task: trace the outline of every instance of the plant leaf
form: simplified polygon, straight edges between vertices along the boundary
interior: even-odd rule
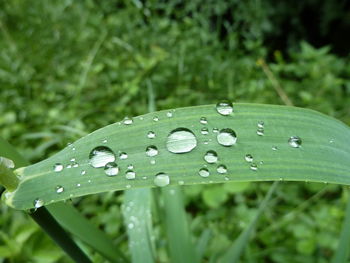
[[[102,128],[82,138],[55,155],[39,163],[15,171],[20,178],[19,186],[15,191],[7,193],[5,198],[8,205],[18,209],[33,208],[33,201],[38,198],[47,204],[79,196],[107,191],[143,187],[155,187],[154,176],[161,172],[169,175],[171,185],[185,184],[216,183],[228,181],[266,181],[282,179],[286,180],[324,182],[343,184],[350,184],[350,167],[348,163],[350,159],[350,128],[339,121],[315,111],[293,107],[252,104],[235,104],[233,114],[226,116],[220,115],[212,105],[182,108],[172,111],[173,117],[167,117],[168,111],[160,111],[133,118],[133,124],[126,125],[120,122]],[[103,168],[95,168],[90,165],[89,154],[96,146],[107,146],[117,155],[121,152],[128,153],[127,161],[116,158],[119,168],[119,175],[110,177],[106,175]],[[178,154],[167,150],[167,138],[170,132],[181,127],[191,130],[196,138],[196,145],[181,138],[170,142],[171,146],[189,149],[195,147],[190,152]],[[217,133],[213,132],[214,128],[222,129],[227,128],[233,129],[237,135],[237,143],[229,148],[217,142]],[[202,156],[210,149],[218,153],[218,162],[214,164],[207,164]],[[59,172],[54,171],[53,166],[57,163],[68,166],[73,157],[80,167],[66,168]],[[130,181],[123,176],[130,162],[135,167],[136,179]],[[300,148],[291,147],[288,141],[291,136],[298,136],[303,140]],[[158,155],[150,158],[146,154],[146,146],[155,145],[158,150]],[[251,164],[244,159],[246,154],[251,154],[257,166],[257,170],[250,169]],[[211,175],[205,178],[199,176],[198,170],[206,165]],[[258,121],[264,121],[264,136],[257,135],[257,125]],[[219,174],[216,170],[218,164],[225,164],[228,170],[226,174]],[[154,131],[157,137],[150,139],[146,136],[149,131]],[[64,192],[56,193],[56,186],[64,186]],[[203,124],[199,121],[201,117],[206,117],[208,124]],[[210,132],[206,135],[200,132],[204,127]]]

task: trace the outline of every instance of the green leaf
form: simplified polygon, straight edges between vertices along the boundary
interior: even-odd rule
[[[225,116],[219,114],[214,105],[180,108],[172,111],[173,117],[167,117],[168,111],[156,112],[133,118],[133,123],[128,125],[120,122],[102,128],[82,138],[55,155],[41,162],[15,171],[20,178],[19,186],[15,191],[7,193],[6,204],[18,209],[33,208],[33,201],[38,198],[47,204],[79,196],[107,191],[143,187],[155,187],[154,176],[161,172],[169,175],[171,185],[185,184],[216,183],[230,181],[261,181],[280,180],[326,182],[340,184],[350,184],[350,167],[348,163],[350,159],[350,128],[339,121],[315,111],[293,107],[251,104],[235,104],[233,114]],[[119,169],[118,176],[106,176],[104,168],[95,168],[90,165],[89,154],[97,146],[107,146],[114,152]],[[178,154],[167,151],[167,138],[170,132],[181,127],[191,130],[196,138],[196,148],[192,140],[173,140],[169,142],[172,147],[194,148],[189,152]],[[217,140],[217,133],[213,132],[214,128],[222,129],[229,128],[234,130],[237,135],[237,143],[230,147],[220,145]],[[218,153],[218,163],[208,165],[203,158],[208,149]],[[128,164],[134,164],[137,179],[127,180],[124,175]],[[302,140],[301,147],[296,148],[287,143],[291,136],[299,136]],[[72,164],[72,157],[79,167],[66,168],[56,173],[53,168],[56,163],[66,166]],[[146,147],[154,144],[158,149],[158,155],[150,158],[146,154]],[[251,154],[258,169],[253,171],[250,164],[244,158],[246,154]],[[198,171],[206,165],[211,175],[205,178],[199,176]],[[258,121],[264,121],[264,136],[257,135]],[[219,174],[216,170],[219,163],[227,166],[227,174]],[[126,152],[128,156],[127,160],[118,159],[119,152]],[[150,139],[146,136],[149,131],[154,131],[157,137]],[[63,186],[64,192],[56,193],[56,186]],[[207,117],[208,124],[200,123],[200,117]],[[206,135],[201,133],[201,128],[207,128],[210,133]]]

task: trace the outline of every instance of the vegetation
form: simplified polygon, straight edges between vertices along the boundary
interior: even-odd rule
[[[347,3],[337,4],[327,0],[322,4],[309,0],[299,6],[271,1],[230,1],[223,3],[196,1],[185,3],[177,1],[105,1],[101,2],[45,1],[28,2],[17,0],[0,2],[0,135],[11,143],[31,164],[45,159],[90,132],[121,120],[126,116],[137,116],[156,110],[149,102],[161,110],[197,105],[214,104],[223,99],[243,103],[286,104],[317,110],[350,125],[350,88],[348,58],[344,41],[337,38],[348,26],[346,17]],[[298,183],[285,181],[278,184],[263,210],[258,208],[272,183],[241,183],[183,186],[183,199],[187,213],[181,215],[189,225],[182,225],[181,229],[190,228],[191,236],[185,238],[198,244],[196,253],[203,256],[203,262],[214,262],[239,239],[246,246],[241,258],[243,262],[329,262],[337,250],[338,244],[346,244],[346,234],[339,238],[349,194],[345,187],[320,183]],[[0,257],[3,262],[72,262],[23,212],[14,210],[1,203]],[[87,217],[93,225],[105,232],[119,250],[128,257],[136,258],[135,249],[127,249],[134,237],[124,234],[128,228],[127,209],[121,210],[131,199],[121,191],[79,197],[67,202],[73,205]],[[171,220],[164,226],[161,211],[171,216],[172,209],[160,210],[162,202],[169,202],[170,190],[157,191],[153,194],[160,203],[149,200],[153,217],[146,220],[143,232],[149,231],[149,222],[152,222],[152,254],[156,256],[157,262],[167,262],[177,256],[168,249]],[[78,243],[94,262],[104,262],[103,254],[79,241]],[[321,19],[320,23],[303,24],[305,13]],[[2,144],[0,155],[4,156],[10,151]],[[168,207],[181,206],[182,199]],[[316,134],[323,128],[326,122],[319,124]],[[142,195],[150,197],[148,193],[139,192],[131,195]],[[345,141],[346,133],[339,133],[341,138]],[[171,237],[177,237],[174,228]]]

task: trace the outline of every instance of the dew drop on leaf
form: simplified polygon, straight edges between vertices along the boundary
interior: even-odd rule
[[[278,147],[277,146],[273,146],[272,149],[272,150],[277,151],[278,149]]]
[[[204,156],[204,160],[208,163],[216,163],[218,160],[218,156],[216,152],[212,150],[210,150],[206,152]]]
[[[170,179],[168,175],[164,173],[159,173],[155,176],[154,180],[154,184],[157,186],[162,187],[169,185],[170,181]]]
[[[221,164],[222,165],[218,165],[217,170],[218,173],[223,174],[227,173],[227,167],[225,165]]]
[[[168,115],[166,116],[170,118],[173,117],[173,113],[170,111],[169,112],[168,111],[166,115]]]
[[[228,128],[223,128],[225,129],[221,129],[217,136],[217,139],[218,143],[224,146],[231,146],[235,144],[237,140],[237,138],[236,134],[232,129]]]
[[[123,152],[122,151],[119,155],[119,159],[122,160],[124,160],[128,158],[128,157],[127,153]]]
[[[206,135],[210,132],[209,131],[208,128],[202,128],[201,130],[201,134]]]
[[[55,191],[56,189],[56,193],[61,193],[65,190],[64,189],[63,187],[59,185],[58,187],[57,185]]]
[[[129,180],[132,180],[136,178],[136,173],[132,170],[127,170],[125,174],[125,178]]]
[[[258,121],[257,125],[259,129],[260,128],[264,128],[264,121]]]
[[[104,168],[104,171],[107,176],[115,176],[119,173],[119,169],[118,165],[114,162],[110,162],[106,164]]]
[[[150,157],[154,157],[154,156],[158,155],[158,150],[156,146],[152,145],[150,147],[149,145],[146,149],[146,155]]]
[[[131,125],[133,122],[133,120],[131,118],[127,117],[125,117],[123,121],[123,124],[127,125]]]
[[[197,140],[193,132],[186,128],[177,128],[170,132],[167,138],[166,144],[167,150],[173,153],[184,153],[189,152],[194,149],[197,145]]]
[[[301,138],[297,136],[291,136],[288,141],[289,145],[295,148],[299,148],[301,146],[302,142]]]
[[[216,106],[216,109],[219,114],[226,116],[232,114],[233,110],[233,106],[232,102],[226,101],[220,101],[222,102],[218,102]]]
[[[130,163],[127,167],[128,170],[133,170],[134,168],[135,167],[131,164]]]
[[[115,160],[115,155],[111,149],[105,146],[100,146],[96,147],[90,152],[89,157],[91,166],[92,166],[95,168],[104,167],[107,163],[116,161]]]
[[[159,120],[158,116],[154,116],[153,119],[153,121],[158,122],[156,121],[160,121]]]
[[[245,156],[245,160],[248,162],[253,162],[253,156],[250,154],[246,154]]]
[[[200,119],[200,123],[204,125],[208,123],[207,119],[205,118],[207,117],[201,117]]]
[[[44,201],[42,199],[36,198],[38,199],[35,199],[33,203],[35,208],[37,209],[38,208],[42,207],[44,205]]]
[[[60,163],[56,163],[53,168],[55,172],[59,172],[63,170],[64,166]]]
[[[253,162],[250,166],[250,169],[253,171],[257,171],[258,170],[258,166],[254,163]]]
[[[147,134],[147,137],[150,139],[154,139],[156,136],[155,132],[151,131],[150,130]]]
[[[261,127],[258,128],[256,133],[258,134],[256,135],[263,136],[264,136],[264,128],[259,128]]]
[[[81,172],[81,175],[85,175],[86,173],[85,169],[84,171],[83,169]]]
[[[206,168],[200,168],[198,172],[200,176],[206,178],[204,177],[209,177],[210,173],[208,169]]]

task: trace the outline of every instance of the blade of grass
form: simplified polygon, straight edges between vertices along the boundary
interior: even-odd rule
[[[345,215],[344,221],[342,227],[342,229],[339,240],[338,247],[332,259],[332,263],[344,263],[348,262],[350,247],[350,191],[347,191],[348,197],[347,205]]]
[[[84,195],[113,190],[124,190],[130,188],[155,187],[154,179],[156,174],[162,172],[169,175],[171,185],[227,182],[232,181],[261,181],[280,180],[325,182],[343,184],[350,184],[350,168],[348,164],[350,157],[350,131],[349,127],[334,119],[314,111],[294,107],[251,104],[236,104],[232,115],[224,116],[217,113],[214,105],[180,108],[175,110],[172,117],[167,117],[168,111],[161,111],[134,118],[132,124],[117,123],[107,126],[84,137],[55,155],[41,162],[14,171],[21,178],[17,190],[7,194],[7,204],[18,209],[33,208],[33,200],[40,197],[46,204]],[[130,161],[134,165],[137,176],[135,180],[128,180],[121,176],[107,177],[103,168],[95,168],[90,165],[89,155],[94,148],[103,145],[108,146],[113,152],[124,151],[128,154],[128,162],[117,160],[120,171],[126,171]],[[196,137],[196,146],[192,151],[181,154],[175,154],[167,150],[167,138],[169,133],[180,127],[190,129]],[[203,157],[208,150],[215,150],[219,157],[219,163],[227,166],[227,174],[217,173],[217,165],[211,163],[207,168],[212,176],[204,178],[197,173],[205,164]],[[220,145],[217,140],[217,133],[211,131],[215,128],[231,128],[237,133],[237,143],[231,147]],[[68,165],[74,157],[79,167],[55,172],[53,166],[57,163]],[[152,157],[146,156],[145,150],[148,145],[155,145],[158,149],[158,155],[154,157],[156,164],[151,164]],[[291,136],[299,136],[303,139],[300,147],[293,147],[287,142]],[[251,169],[251,163],[245,162],[244,157],[248,153],[253,156],[258,169]],[[181,139],[168,142],[173,146],[187,147],[188,141]],[[206,117],[208,122],[205,126],[210,132],[204,136],[201,132],[203,125],[198,121],[202,117]],[[257,121],[264,121],[264,136],[257,135]],[[66,190],[58,195],[55,190],[58,185],[62,185]],[[146,138],[149,131],[154,131],[157,136],[152,139]],[[158,117],[159,121],[153,121],[154,117]],[[102,143],[104,139],[108,140],[107,144]],[[80,171],[85,171],[84,177]],[[84,187],[77,187],[78,183]]]
[[[252,232],[255,227],[255,226],[261,215],[266,208],[278,184],[277,180],[271,186],[268,192],[263,200],[260,205],[254,217],[244,230],[235,241],[225,254],[219,261],[221,263],[234,263],[238,262],[241,255],[248,243]]]

